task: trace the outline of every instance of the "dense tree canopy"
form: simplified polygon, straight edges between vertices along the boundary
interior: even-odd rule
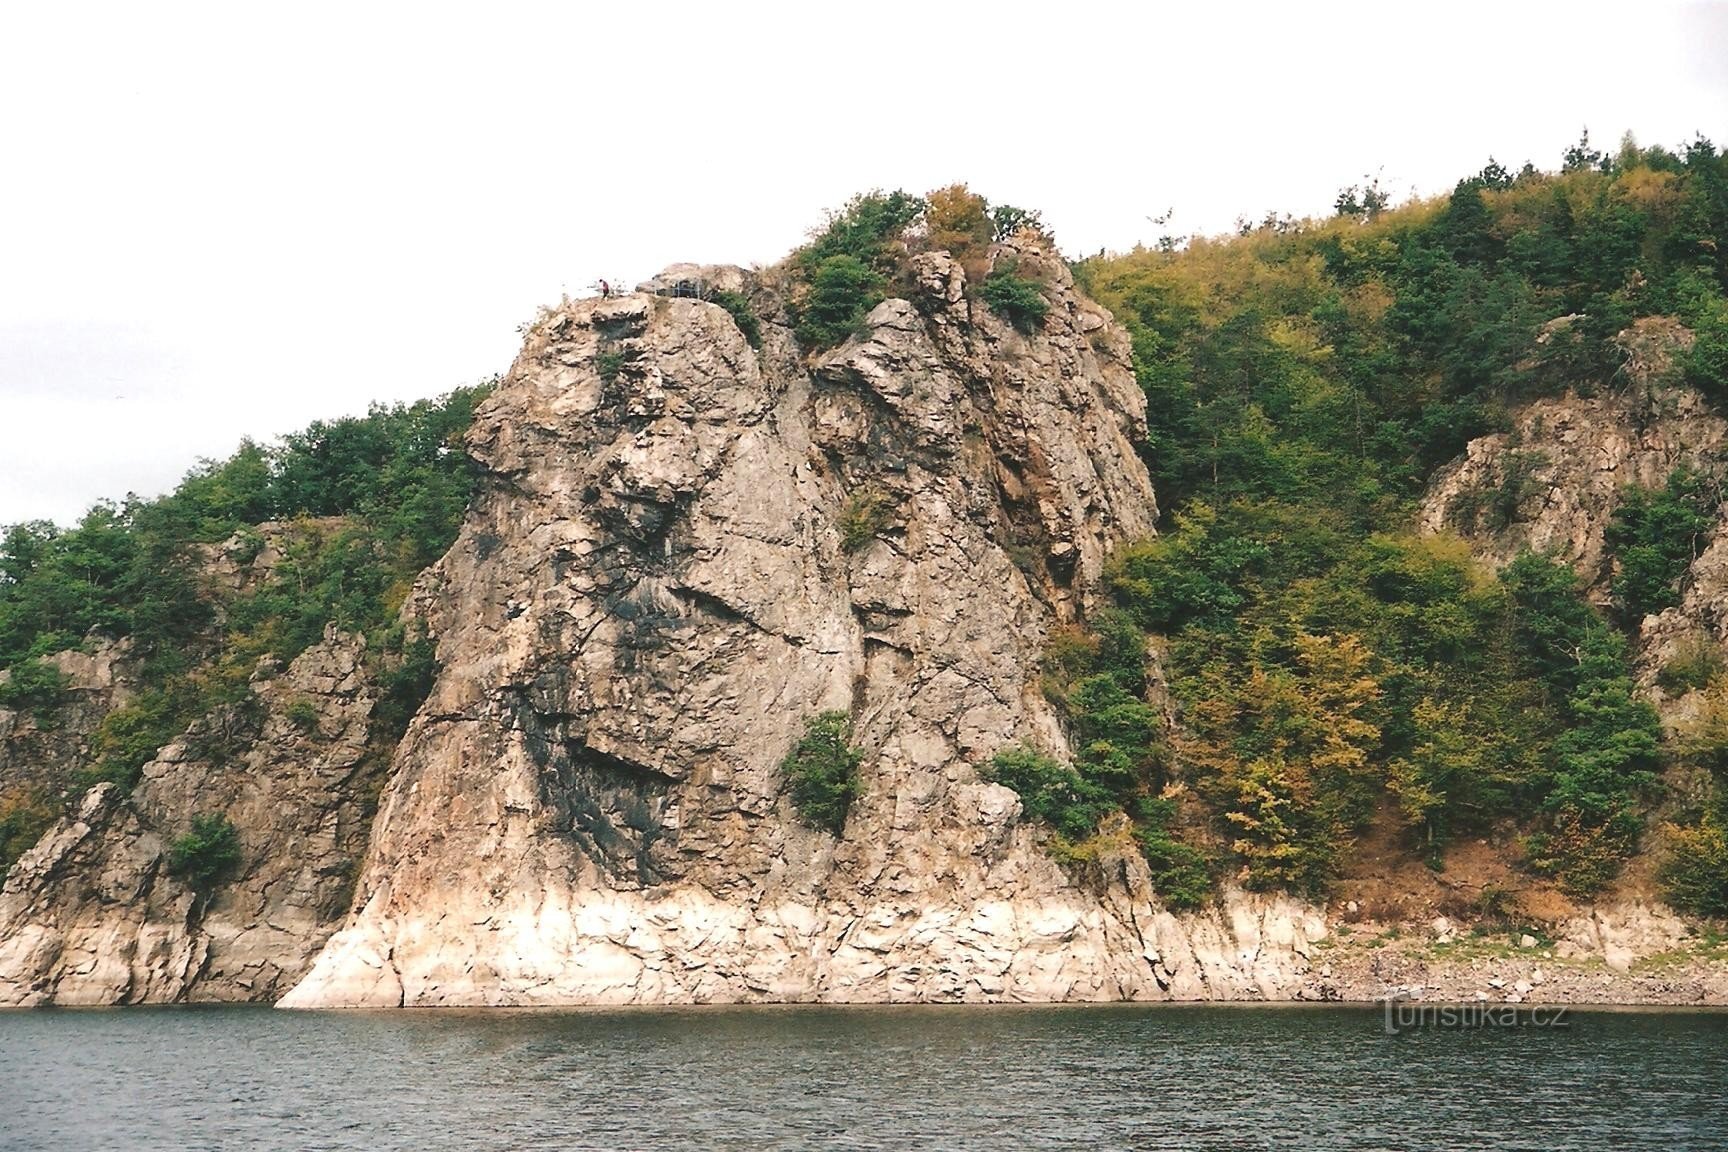
[[[1582,141],[1555,174],[1489,164],[1438,199],[1391,209],[1376,186],[1346,188],[1330,221],[1268,220],[1225,239],[1200,239],[1081,262],[1078,277],[1128,327],[1151,421],[1146,453],[1167,519],[1163,537],[1121,555],[1112,579],[1118,605],[1137,628],[1163,637],[1182,724],[1174,762],[1142,775],[1140,792],[1178,799],[1190,845],[1206,854],[1213,872],[1253,886],[1321,891],[1348,861],[1352,837],[1374,820],[1396,819],[1414,851],[1438,855],[1450,838],[1511,820],[1523,833],[1527,864],[1581,893],[1603,887],[1637,845],[1663,756],[1655,713],[1634,691],[1625,636],[1586,604],[1569,569],[1529,554],[1498,576],[1476,564],[1459,543],[1412,537],[1414,503],[1434,470],[1475,436],[1504,426],[1510,407],[1547,393],[1626,387],[1621,332],[1643,316],[1673,317],[1697,337],[1674,374],[1728,402],[1728,161],[1703,139],[1678,152],[1627,144],[1610,157]],[[1677,600],[1681,581],[1720,500],[1713,481],[1680,473],[1661,491],[1628,493],[1610,532],[1622,626]],[[1504,520],[1520,495],[1512,476],[1503,503],[1461,512]],[[1087,709],[1071,705],[1071,724],[1083,727]]]
[[[430,650],[423,640],[405,633],[394,619],[415,574],[449,547],[466,506],[474,473],[459,441],[486,389],[481,386],[410,405],[374,406],[365,416],[318,422],[270,447],[247,441],[227,460],[203,462],[169,496],[99,504],[71,529],[40,522],[15,525],[0,534],[0,668],[11,668],[10,703],[44,709],[59,687],[37,658],[102,637],[126,641],[143,692],[132,704],[109,715],[95,736],[95,759],[86,776],[129,784],[147,759],[196,719],[224,709],[245,711],[247,682],[261,655],[288,661],[319,638],[327,624],[371,634],[387,698],[380,706],[395,724],[405,725],[404,698],[429,687]],[[256,527],[268,520],[282,554],[267,578],[239,594],[226,593],[208,576],[220,553],[248,563],[266,543]]]

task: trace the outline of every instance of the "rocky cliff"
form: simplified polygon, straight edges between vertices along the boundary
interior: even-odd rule
[[[1718,476],[1728,425],[1704,396],[1679,381],[1675,365],[1692,341],[1692,334],[1671,320],[1651,316],[1620,333],[1617,342],[1625,361],[1619,376],[1583,394],[1576,391],[1530,403],[1515,412],[1510,430],[1471,441],[1464,456],[1438,472],[1423,505],[1419,523],[1426,532],[1454,531],[1468,540],[1477,556],[1496,566],[1505,565],[1526,548],[1550,555],[1572,566],[1596,603],[1607,604],[1615,564],[1605,537],[1626,488],[1658,489],[1677,468]],[[1643,682],[1659,705],[1672,704],[1653,686],[1658,672],[1686,641],[1702,638],[1714,645],[1728,644],[1728,505],[1723,507],[1685,576],[1681,603],[1639,622],[1634,646]]]
[[[110,782],[96,786],[12,868],[0,893],[0,1006],[39,1003],[84,1004],[273,999],[294,984],[346,912],[383,765],[367,757],[372,692],[363,675],[358,641],[334,630],[285,669],[260,668],[240,715],[210,716],[152,759],[128,797]],[[224,813],[241,832],[237,866],[213,892],[200,891],[169,868],[169,847],[203,813]]]
[[[130,795],[97,786],[11,870],[0,898],[0,1004],[255,999],[298,1007],[663,1002],[1369,998],[1417,984],[1462,997],[1698,1001],[1728,997],[1717,963],[1690,954],[1685,925],[1637,900],[1557,918],[1554,939],[1460,955],[1453,924],[1378,925],[1347,900],[1335,909],[1227,890],[1204,912],[1168,912],[1132,848],[1072,870],[1046,853],[1047,835],[983,769],[998,750],[1022,742],[1065,757],[1066,739],[1037,671],[1046,636],[1092,606],[1111,551],[1153,531],[1157,502],[1140,458],[1145,409],[1123,334],[1043,243],[1026,239],[990,251],[1039,283],[1050,314],[1036,332],[1021,333],[974,299],[961,266],[940,251],[911,257],[909,278],[842,346],[808,359],[793,339],[782,273],[680,266],[623,298],[566,302],[533,324],[520,357],[477,416],[466,446],[484,473],[456,544],[421,578],[404,610],[435,637],[441,673],[399,745],[380,747],[363,641],[335,630],[286,668],[259,667],[238,732],[213,715],[157,754]],[[1716,450],[1724,427],[1690,396],[1668,391],[1661,413],[1621,396],[1544,402],[1522,413],[1516,434],[1480,441],[1435,484],[1425,523],[1464,528],[1491,560],[1555,543],[1601,587],[1603,529],[1619,485]],[[861,790],[837,836],[802,819],[781,764],[812,715],[845,712],[862,755]],[[112,653],[63,660],[77,694],[57,736],[0,712],[0,766],[77,760],[94,724],[129,691]],[[207,812],[223,812],[239,830],[240,863],[221,885],[200,889],[170,866],[170,845]],[[713,290],[757,317],[749,336]]]
[[[940,253],[915,259],[916,291],[878,306],[860,335],[806,366],[773,286],[734,270],[706,270],[703,279],[748,293],[763,321],[760,349],[713,303],[647,294],[567,305],[544,318],[478,419],[469,444],[487,473],[460,539],[421,587],[444,671],[399,751],[360,884],[359,909],[284,1003],[292,1006],[776,1000],[1098,999],[1165,995],[1177,984],[1257,995],[1303,943],[1303,916],[1274,916],[1283,934],[1265,968],[1243,962],[1220,920],[1209,974],[1129,859],[1112,895],[1076,883],[1040,849],[1041,832],[1018,821],[1018,797],[978,773],[995,751],[1020,740],[1060,749],[1058,720],[1037,686],[1038,654],[1049,627],[1075,618],[1117,542],[1153,531],[1155,496],[1133,447],[1144,418],[1124,339],[1104,313],[1075,294],[1061,261],[1037,247],[1003,252],[1044,280],[1053,311],[1042,332],[1026,338],[967,298],[961,267]],[[838,838],[803,824],[779,766],[810,715],[843,709],[865,754],[861,791]],[[1165,956],[1161,936],[1179,936],[1184,957]],[[1255,933],[1267,907],[1243,907]]]

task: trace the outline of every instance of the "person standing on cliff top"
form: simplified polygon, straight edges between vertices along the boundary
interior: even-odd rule
[[[599,283],[601,295],[603,299],[609,299],[611,296],[611,287],[607,280],[602,279]]]

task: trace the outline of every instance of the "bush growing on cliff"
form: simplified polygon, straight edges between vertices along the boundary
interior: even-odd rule
[[[1548,462],[1545,452],[1511,450],[1504,454],[1499,465],[1498,483],[1492,488],[1468,489],[1458,494],[1448,512],[1465,533],[1481,531],[1492,533],[1501,531],[1513,522],[1527,501],[1542,490],[1535,473]]]
[[[961,183],[929,192],[924,220],[926,231],[921,243],[925,249],[947,251],[965,270],[969,279],[982,274],[994,233],[988,202]]]
[[[190,680],[177,676],[160,687],[148,689],[129,705],[110,712],[99,725],[92,742],[92,760],[77,782],[82,788],[105,781],[114,783],[127,792],[135,784],[144,765],[154,758],[157,751],[174,740],[200,712],[200,694]]]
[[[1649,490],[1635,487],[1625,490],[1603,537],[1614,553],[1618,569],[1611,583],[1617,605],[1632,626],[1648,614],[1679,604],[1681,582],[1715,524],[1720,495],[1704,477],[1683,469],[1671,473],[1663,489]]]
[[[750,346],[759,349],[763,343],[760,322],[749,296],[727,290],[714,290],[706,299],[722,308],[730,315]]]
[[[30,712],[39,725],[49,725],[54,717],[54,711],[63,698],[68,678],[55,666],[41,660],[28,660],[13,665],[7,679],[0,683],[0,708]]]
[[[439,670],[435,645],[422,626],[416,625],[399,635],[387,635],[384,646],[386,660],[377,673],[378,697],[371,716],[374,739],[393,747],[405,732],[409,723],[431,691]]]
[[[299,696],[289,701],[283,710],[283,717],[291,726],[305,734],[313,734],[318,731],[320,722],[320,713],[316,702],[307,697]]]
[[[59,814],[60,806],[49,796],[34,791],[19,789],[0,795],[0,882],[20,856],[37,842]]]
[[[1178,909],[1196,908],[1210,898],[1212,881],[1204,854],[1171,833],[1177,809],[1173,801],[1145,794],[1143,779],[1131,780],[1118,770],[1101,772],[1096,750],[1070,767],[1025,745],[1003,749],[994,756],[984,777],[1015,791],[1020,796],[1024,818],[1045,824],[1058,835],[1058,854],[1089,840],[1111,814],[1127,810],[1133,839],[1146,862],[1154,889],[1167,906]]]
[[[998,751],[991,761],[990,778],[1019,794],[1025,817],[1047,824],[1070,842],[1082,840],[1096,832],[1100,819],[1119,808],[1119,803],[1107,788],[1082,776],[1079,771],[1029,747],[1017,746]]]
[[[836,255],[818,264],[811,273],[808,288],[797,308],[798,318],[796,333],[801,343],[809,349],[827,348],[838,344],[861,329],[867,315],[884,297],[885,279],[863,261],[850,255]]]
[[[833,347],[860,330],[867,315],[891,291],[909,292],[906,258],[913,252],[946,251],[965,270],[967,283],[985,303],[1022,333],[1035,332],[1050,310],[1037,282],[1018,275],[1011,266],[986,274],[992,242],[1028,229],[1048,237],[1038,213],[1004,205],[994,207],[963,184],[954,184],[916,198],[902,191],[857,195],[793,256],[794,287],[790,302],[799,341],[808,352]]]
[[[837,835],[841,833],[851,803],[858,791],[857,772],[863,758],[863,751],[851,745],[851,720],[846,712],[828,711],[806,720],[806,731],[782,763],[782,769],[791,788],[792,799],[802,818],[812,825]]]
[[[629,362],[629,354],[623,349],[602,349],[595,356],[596,373],[603,384],[612,385]]]
[[[228,877],[240,863],[241,855],[238,831],[224,814],[205,814],[193,817],[191,831],[171,843],[167,857],[168,872],[198,892],[207,895],[212,889]]]
[[[1050,309],[1037,282],[1018,275],[1012,268],[996,270],[986,277],[980,294],[989,307],[1023,334],[1031,334],[1041,327]]]
[[[924,199],[899,190],[889,193],[878,190],[855,196],[840,210],[831,214],[825,225],[797,255],[797,263],[808,272],[835,256],[849,256],[885,275],[894,271],[897,260],[893,247],[907,228],[919,220],[928,206]]]
[[[923,199],[898,190],[891,193],[873,192],[856,196],[841,210],[831,215],[824,226],[794,258],[794,267],[803,287],[792,295],[796,335],[805,349],[814,350],[835,346],[860,329],[865,317],[884,297],[887,280],[897,272],[903,250],[900,240],[906,229],[920,219],[927,206]]]
[[[1213,885],[1209,861],[1201,851],[1176,837],[1170,829],[1177,816],[1176,802],[1165,798],[1146,798],[1135,804],[1133,812],[1134,837],[1148,866],[1153,889],[1167,906],[1179,910],[1194,909],[1204,904],[1211,898]]]
[[[851,494],[841,508],[836,522],[841,534],[842,549],[848,553],[860,551],[894,522],[895,505],[891,494],[879,488],[871,487]]]

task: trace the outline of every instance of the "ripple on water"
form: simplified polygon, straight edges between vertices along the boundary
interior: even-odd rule
[[[1520,1029],[1383,1034],[1377,1011],[1350,1008],[1122,1006],[1021,1008],[754,1008],[544,1012],[285,1013],[238,1007],[0,1013],[0,1148],[82,1150],[163,1148],[376,1150],[415,1149],[1005,1149],[1300,1148],[1620,1150],[1728,1147],[1728,1112],[1721,1089],[1728,1062],[1728,1014],[1658,1012],[1577,1014],[1569,1031]]]

